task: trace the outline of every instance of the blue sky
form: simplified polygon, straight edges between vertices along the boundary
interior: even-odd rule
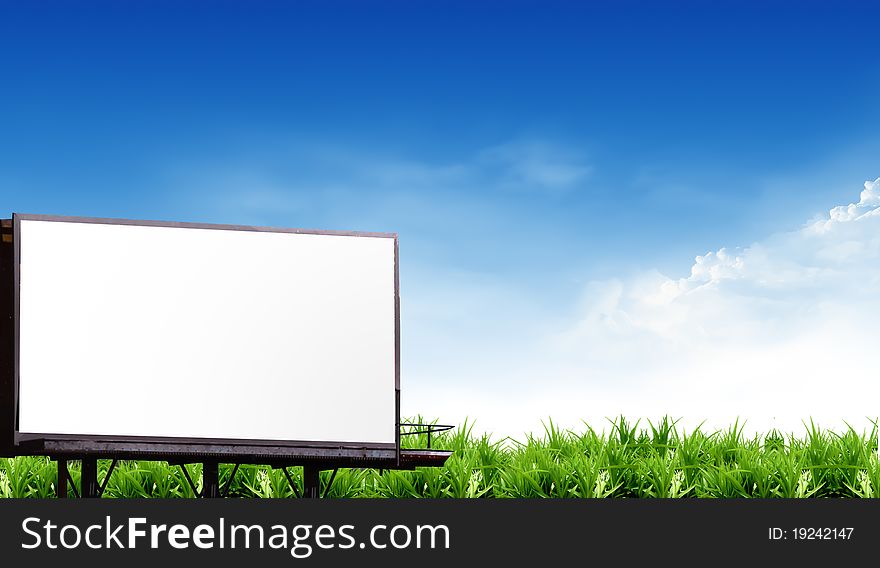
[[[584,416],[628,410],[625,405],[588,406],[596,385],[616,384],[626,365],[582,359],[584,338],[560,355],[560,337],[576,337],[609,289],[631,290],[653,274],[675,281],[690,275],[695,256],[762,243],[772,251],[809,250],[772,236],[800,229],[836,206],[859,203],[864,181],[880,177],[880,50],[873,27],[880,11],[866,2],[613,2],[578,5],[567,2],[420,2],[47,2],[0,4],[0,194],[8,211],[400,232],[404,327],[404,411],[480,417],[500,431],[531,428],[541,416],[577,416],[579,411],[553,401],[530,404],[535,392],[565,392],[561,399],[584,401]],[[840,303],[840,281],[824,284],[822,295]],[[615,303],[632,324],[640,308]],[[869,231],[837,244],[874,242]],[[529,422],[514,422],[511,407]],[[773,295],[761,287],[748,297]]]

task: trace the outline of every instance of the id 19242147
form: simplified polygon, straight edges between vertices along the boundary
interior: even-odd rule
[[[797,540],[801,541],[812,540],[844,541],[852,539],[854,532],[854,527],[792,527],[788,528],[774,527],[768,528],[768,539],[772,541]]]

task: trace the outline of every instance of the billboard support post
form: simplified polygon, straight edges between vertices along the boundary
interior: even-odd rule
[[[68,479],[69,475],[67,465],[67,459],[57,459],[57,475],[56,496],[59,498],[67,498],[68,488]]]
[[[97,466],[97,459],[93,457],[86,457],[84,456],[81,461],[81,483],[80,496],[83,498],[93,498],[98,497]]]
[[[320,484],[320,467],[313,465],[305,465],[303,468],[303,498],[317,498],[320,496],[319,492]]]
[[[219,477],[218,462],[213,460],[203,462],[203,481],[202,496],[208,498],[215,498],[220,496],[219,487]]]

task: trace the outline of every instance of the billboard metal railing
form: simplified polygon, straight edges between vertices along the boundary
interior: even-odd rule
[[[410,430],[401,432],[399,436],[407,436],[425,434],[427,435],[427,449],[432,449],[431,446],[432,434],[451,430],[455,426],[449,425],[444,425],[421,423],[401,423],[399,427],[418,428],[422,428],[417,430]]]

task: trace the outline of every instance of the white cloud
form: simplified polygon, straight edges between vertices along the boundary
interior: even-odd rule
[[[858,203],[854,203],[844,206],[838,206],[831,209],[828,220],[818,220],[810,225],[810,229],[815,232],[824,232],[832,229],[836,224],[858,220],[864,217],[869,217],[877,215],[877,207],[880,206],[880,179],[872,181],[866,181]]]
[[[802,430],[802,420],[813,418],[826,427],[842,427],[844,420],[864,427],[867,418],[880,416],[880,180],[866,183],[858,202],[839,207],[796,230],[776,234],[741,249],[725,248],[697,256],[689,275],[675,279],[651,270],[632,277],[588,284],[574,318],[529,345],[511,344],[507,359],[480,366],[479,376],[463,367],[450,398],[422,398],[423,386],[418,388],[415,403],[455,421],[467,415],[477,418],[484,429],[512,435],[535,429],[545,418],[576,426],[582,418],[600,426],[606,417],[623,413],[632,417],[656,418],[668,413],[692,426],[706,420],[709,426],[723,426],[745,418],[754,430],[777,427],[789,430]]]
[[[593,166],[587,163],[583,155],[568,148],[539,141],[515,141],[489,148],[480,153],[477,165],[482,169],[494,174],[499,173],[490,171],[496,168],[501,170],[497,178],[502,186],[518,190],[543,191],[556,194],[568,192],[587,180],[593,172]]]

